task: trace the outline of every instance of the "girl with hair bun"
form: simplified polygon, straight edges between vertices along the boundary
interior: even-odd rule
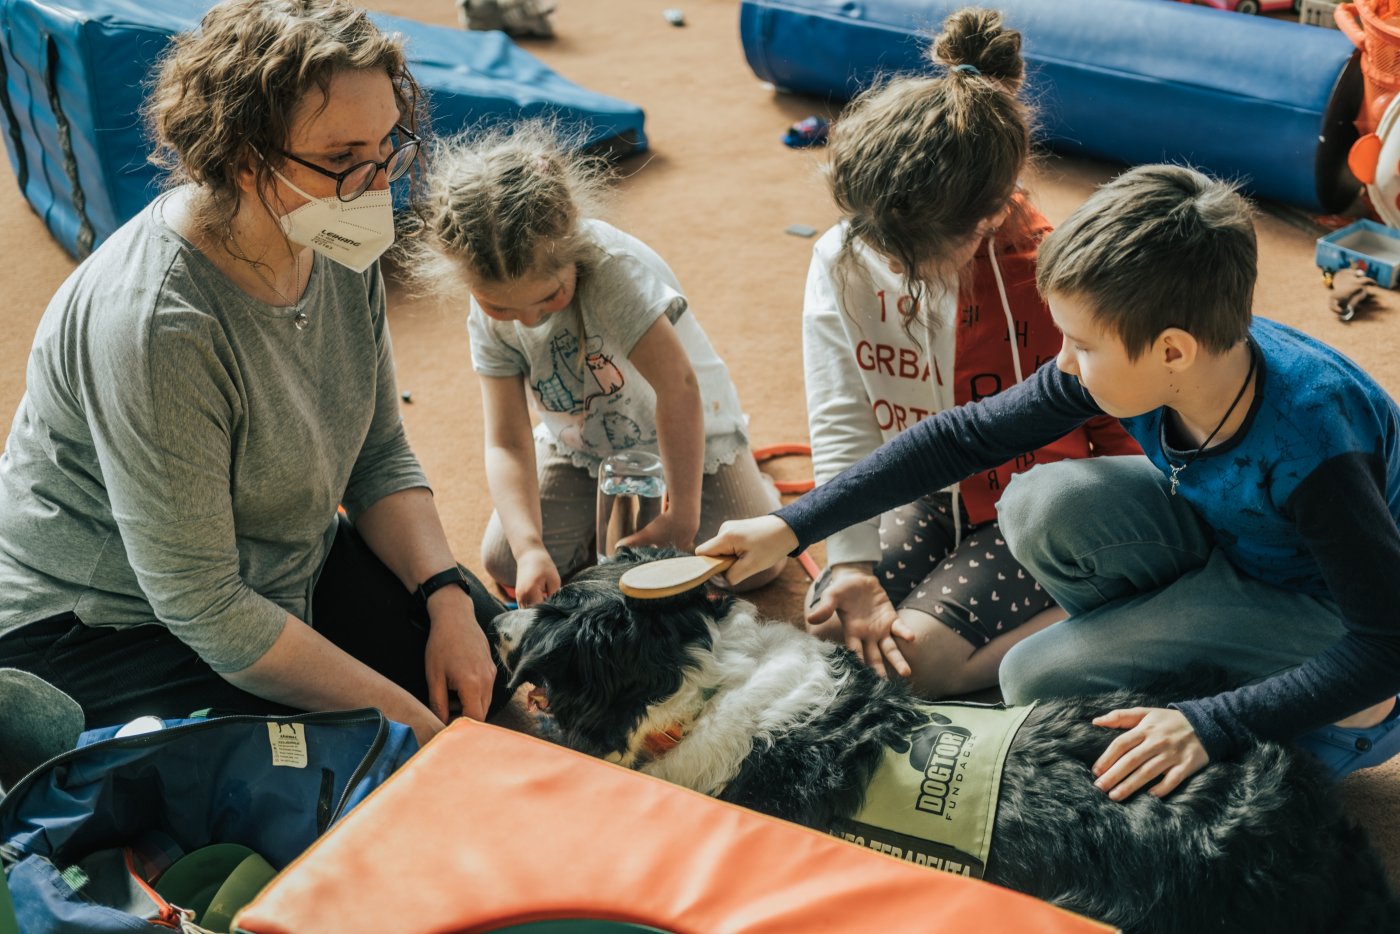
[[[1030,158],[1030,113],[1018,96],[1024,73],[1020,37],[995,11],[968,8],[949,15],[931,46],[933,74],[895,78],[858,96],[833,127],[827,178],[843,217],[814,247],[804,302],[804,346],[810,435],[817,483],[831,479],[905,428],[939,411],[999,392],[1055,357],[1061,340],[1034,282],[1037,245],[1050,228],[1019,188]],[[891,669],[928,698],[958,694],[996,685],[999,662],[1012,645],[1065,615],[1010,555],[997,527],[995,505],[1010,476],[1041,462],[1092,455],[1139,452],[1114,419],[1099,419],[1049,446],[828,538],[828,567],[809,593],[807,619],[811,632],[846,645],[879,672]]]

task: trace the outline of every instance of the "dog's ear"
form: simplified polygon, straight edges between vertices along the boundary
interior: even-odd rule
[[[511,677],[507,686],[512,692],[525,682],[538,684],[547,679],[547,673],[555,663],[557,653],[568,650],[563,644],[565,632],[558,626],[539,622],[538,615],[548,612],[550,608],[545,604],[536,609],[537,622],[527,629],[521,642],[512,653]]]

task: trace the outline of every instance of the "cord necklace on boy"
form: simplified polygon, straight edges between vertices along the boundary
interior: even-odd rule
[[[1250,356],[1250,361],[1246,376],[1237,394],[1220,421],[1195,450],[1180,464],[1171,464],[1170,487],[1170,495],[1176,495],[1179,484],[1178,475],[1195,461],[1225,425],[1243,398],[1254,376],[1257,359],[1253,346],[1247,343]]]

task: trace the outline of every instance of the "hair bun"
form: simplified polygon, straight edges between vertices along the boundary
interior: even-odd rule
[[[975,71],[964,69],[969,74],[980,74],[1009,85],[1013,90],[1019,88],[1024,76],[1024,64],[1021,53],[1021,33],[1005,26],[1001,12],[980,8],[965,8],[948,15],[942,26],[942,30],[934,39],[931,49],[931,60],[950,69],[960,65],[970,65]]]

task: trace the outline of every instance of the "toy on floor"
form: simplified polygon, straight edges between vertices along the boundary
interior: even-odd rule
[[[1362,312],[1369,313],[1390,308],[1400,299],[1400,295],[1379,285],[1376,281],[1357,269],[1347,268],[1338,271],[1328,284],[1332,293],[1329,299],[1329,309],[1343,322],[1349,322]]]
[[[1395,287],[1400,276],[1400,231],[1368,219],[1362,219],[1318,239],[1316,249],[1316,263],[1323,273],[1324,281],[1331,286],[1333,277],[1341,270],[1353,269],[1387,289]],[[1344,320],[1350,320],[1351,315],[1343,315]]]
[[[817,115],[812,115],[795,123],[788,129],[783,138],[784,144],[792,148],[806,148],[825,145],[827,141],[829,129],[829,121]]]
[[[499,30],[514,38],[553,38],[555,34],[549,18],[556,8],[553,0],[457,0],[459,21],[463,28],[482,31]]]

